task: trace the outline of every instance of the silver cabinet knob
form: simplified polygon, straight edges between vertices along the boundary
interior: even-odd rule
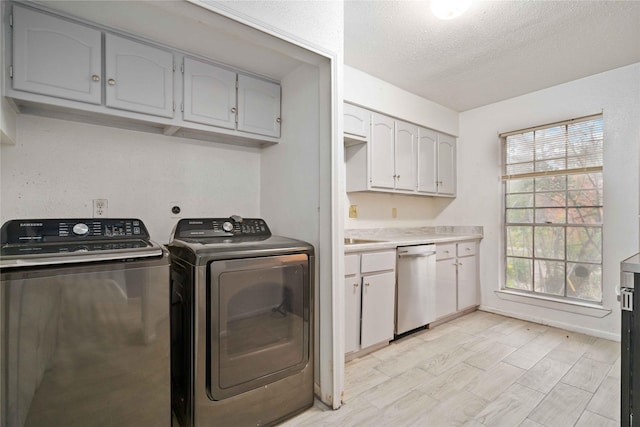
[[[112,86],[114,86],[116,83],[117,82],[113,79],[108,79],[108,84]]]
[[[357,288],[359,285],[359,283],[355,283],[353,284],[354,288]]]
[[[99,82],[100,80],[100,76],[96,75],[95,73],[93,76],[92,74],[92,80],[95,82]]]
[[[370,285],[370,283],[365,283],[365,286],[369,287]]]
[[[281,123],[281,118],[278,117],[276,120],[277,123]]]
[[[234,106],[230,111],[234,114],[238,111],[237,110]]]

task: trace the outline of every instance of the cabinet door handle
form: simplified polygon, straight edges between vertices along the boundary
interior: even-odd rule
[[[277,117],[279,118],[276,118],[276,122],[279,123],[281,123],[281,118]]]
[[[355,283],[353,284],[354,288],[357,288],[359,285],[359,283]]]
[[[366,284],[365,282],[365,286],[369,287],[370,285],[371,284],[367,282]]]
[[[396,179],[397,177],[398,181],[400,179],[400,175],[397,175]]]
[[[93,76],[92,74],[92,80],[95,82],[99,82],[100,80],[100,76],[96,75],[95,73]]]
[[[117,82],[113,79],[108,79],[108,84],[112,86],[114,86],[116,83]]]
[[[237,111],[237,110],[234,106],[232,109],[231,107],[231,111],[234,115]]]

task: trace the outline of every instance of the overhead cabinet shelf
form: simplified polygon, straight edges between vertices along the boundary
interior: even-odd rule
[[[164,46],[156,45],[108,30],[102,29],[21,5],[13,5],[10,20],[13,37],[8,61],[11,65],[6,94],[21,111],[69,119],[161,132],[165,134],[260,146],[277,142],[280,135],[280,84],[234,70],[203,59],[193,57]]]
[[[455,197],[456,155],[455,138],[441,133],[349,104],[344,105],[345,160],[346,164],[346,181],[347,192],[373,191],[420,195]]]

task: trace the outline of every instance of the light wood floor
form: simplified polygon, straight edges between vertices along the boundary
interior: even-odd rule
[[[494,426],[550,427],[585,426],[618,426],[620,415],[620,343],[488,313],[479,311],[400,340],[376,352],[350,362],[346,364],[344,405],[335,412],[318,402],[312,408],[282,424],[286,426],[467,426],[471,427]]]

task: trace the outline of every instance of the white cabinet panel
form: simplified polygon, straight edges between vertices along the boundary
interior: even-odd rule
[[[173,53],[164,50],[114,35],[106,34],[105,39],[106,86],[106,103],[108,107],[165,117],[173,117]]]
[[[472,307],[480,305],[480,295],[477,256],[477,241],[442,244],[436,245],[436,317],[441,318]]]
[[[437,193],[437,133],[431,129],[420,128],[419,132],[417,148],[417,192],[433,193]]]
[[[236,73],[216,66],[193,59],[184,57],[184,109],[183,116],[184,120],[231,129],[236,129]]]
[[[376,252],[366,253],[362,254],[361,269],[361,273],[366,273],[387,270],[391,270],[395,269],[396,263],[396,251]]]
[[[394,140],[394,119],[376,113],[372,113],[371,122],[370,155],[370,183],[372,187],[386,188],[391,189],[395,188],[394,153],[395,149]]]
[[[22,7],[13,6],[13,89],[95,104],[101,104],[101,32],[94,29]]]
[[[362,348],[393,339],[394,321],[395,306],[394,302],[395,298],[395,273],[392,272],[373,275],[362,277],[363,286],[362,293],[362,315],[361,344]]]
[[[418,134],[418,127],[405,122],[396,121],[395,126],[395,151],[394,155],[395,161],[395,174],[396,182],[395,189],[414,191],[416,188],[416,150]]]
[[[480,304],[480,298],[478,282],[477,261],[476,256],[467,256],[458,259],[458,297],[457,310],[463,310],[470,307],[476,306]]]
[[[245,75],[238,74],[238,121],[237,128],[241,131],[276,137],[280,137],[280,126],[281,96],[280,85]]]
[[[362,108],[354,106],[350,104],[344,104],[344,115],[343,132],[348,135],[355,136],[365,139],[367,139],[369,135],[370,116],[370,112]]]
[[[359,274],[352,277],[345,278],[344,288],[345,306],[345,354],[359,350],[360,346],[360,321],[361,299],[361,291],[360,287],[361,281]]]
[[[455,257],[436,261],[436,318],[441,318],[456,312],[457,308],[457,285],[456,262]]]
[[[455,180],[456,170],[456,161],[455,138],[444,135],[438,135],[438,193],[443,194],[454,195],[456,191],[456,184]]]

